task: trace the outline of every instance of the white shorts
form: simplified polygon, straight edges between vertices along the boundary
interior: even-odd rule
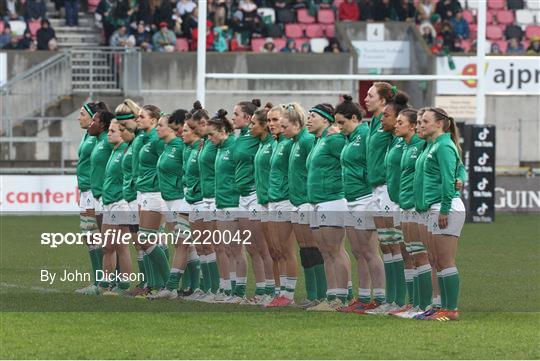
[[[216,220],[219,221],[223,222],[228,221],[237,221],[238,219],[239,211],[238,207],[231,207],[229,208],[217,209],[216,214]]]
[[[329,227],[345,227],[345,216],[348,212],[348,209],[346,199],[340,199],[326,202],[318,203],[313,205],[314,210],[311,214],[310,223],[310,228]]]
[[[125,200],[121,200],[107,205],[103,205],[102,213],[103,215],[103,219],[102,223],[108,225],[128,225],[128,213],[130,213],[128,204]]]
[[[448,223],[446,228],[440,229],[438,225],[438,220],[441,203],[433,204],[428,212],[428,229],[435,235],[449,235],[459,237],[465,222],[466,215],[465,206],[460,198],[453,198],[452,201],[450,210],[448,214]]]
[[[129,211],[128,210],[127,217],[127,224],[130,225],[139,225],[140,221],[139,218],[139,214],[138,205],[136,200],[130,201],[132,202],[127,203]]]
[[[247,196],[240,196],[239,201],[239,213],[240,211],[239,218],[246,218],[250,220],[260,220],[260,216],[259,211],[260,213],[261,208],[257,201],[257,197],[256,192],[254,192]]]
[[[410,208],[412,209],[406,209],[408,210],[401,209],[401,223],[418,223],[418,214],[414,208]]]
[[[369,210],[372,211],[374,216],[383,217],[394,217],[394,226],[399,225],[399,205],[391,201],[387,189],[387,185],[382,185],[373,189],[373,194],[371,202],[369,205]]]
[[[291,213],[297,209],[291,204],[289,200],[283,200],[278,202],[268,202],[269,216],[269,221],[276,222],[291,222]]]
[[[172,223],[177,221],[181,214],[185,215],[189,213],[189,206],[187,202],[183,198],[181,199],[172,200],[168,201],[164,201],[167,207],[166,218],[166,222]]]
[[[103,199],[104,198],[100,197],[99,200],[94,198],[94,204],[95,214],[98,215],[102,215],[104,210]]]
[[[423,225],[427,227],[428,225],[428,220],[429,212],[427,211],[425,212],[417,212],[417,224]],[[429,232],[429,227],[428,230]]]
[[[203,220],[206,221],[215,221],[217,218],[217,211],[216,207],[215,198],[203,198],[204,206],[205,208],[203,212]]]
[[[264,205],[259,204],[260,209],[259,212],[259,217],[261,222],[265,222],[264,223],[269,221],[269,213],[268,204],[264,204]]]
[[[291,223],[308,225],[310,224],[311,214],[313,212],[314,208],[312,204],[308,203],[304,203],[297,207],[296,211],[291,212]]]
[[[160,192],[145,192],[141,193],[140,200],[141,211],[150,211],[159,212],[163,213],[167,211],[167,206],[161,196]]]
[[[206,204],[205,202],[201,200],[190,205],[189,218],[189,222],[193,222],[205,219],[204,218],[204,213],[206,209]]]
[[[142,197],[142,193],[139,191],[137,191],[136,194],[137,194],[136,199],[137,205],[140,206],[141,204]]]
[[[88,210],[94,209],[94,202],[95,200],[91,192],[92,191],[84,191],[86,192],[81,192],[80,195],[79,204],[80,212],[85,212]]]
[[[372,215],[368,210],[369,205],[372,200],[372,196],[369,195],[365,197],[356,201],[347,203],[348,211],[345,215],[345,226],[353,227],[359,230],[374,230],[376,229]]]

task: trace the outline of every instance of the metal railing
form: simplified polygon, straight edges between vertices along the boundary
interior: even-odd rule
[[[73,48],[60,53],[16,76],[0,87],[0,146],[1,160],[12,161],[36,159],[38,154],[42,157],[49,149],[49,158],[61,164],[60,171],[66,171],[65,165],[67,150],[70,144],[77,143],[81,140],[61,136],[62,132],[57,127],[54,135],[60,132],[59,137],[51,137],[43,130],[53,124],[61,127],[62,117],[48,117],[50,107],[64,97],[82,93],[91,99],[97,94],[109,94],[130,96],[139,94],[141,86],[141,58],[139,49],[109,48],[98,47],[94,48]],[[18,168],[19,171],[28,171],[32,168]]]

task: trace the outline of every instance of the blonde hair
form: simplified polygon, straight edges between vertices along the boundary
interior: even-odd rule
[[[297,102],[286,104],[282,111],[282,115],[288,119],[292,123],[300,126],[301,128],[305,125],[307,114],[304,108]]]
[[[136,103],[132,100],[128,98],[129,99],[126,99],[120,104],[116,107],[115,112],[116,115],[134,114],[137,117],[141,109],[141,107]]]

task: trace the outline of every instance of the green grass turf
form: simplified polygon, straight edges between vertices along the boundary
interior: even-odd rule
[[[64,269],[88,271],[88,256],[83,246],[67,246],[51,249],[39,244],[40,232],[75,232],[78,226],[78,217],[0,217],[0,358],[33,359],[145,358],[158,359],[183,358],[214,359],[347,359],[369,358],[390,359],[410,358],[421,359],[540,359],[540,267],[538,261],[540,246],[540,217],[532,215],[498,215],[495,224],[466,224],[460,244],[458,262],[462,283],[461,309],[462,321],[452,323],[425,322],[384,317],[337,314],[312,314],[297,309],[268,310],[250,306],[213,305],[173,301],[149,301],[136,299],[92,297],[75,295],[72,290],[84,284],[59,283],[49,286],[40,282],[39,277],[41,268],[59,272]],[[299,278],[297,298],[303,298],[303,279]]]

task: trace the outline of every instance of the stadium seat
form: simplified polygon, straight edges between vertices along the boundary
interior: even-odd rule
[[[503,32],[501,28],[495,25],[488,25],[486,29],[486,35],[487,39],[492,40],[497,40],[502,39],[503,35]]]
[[[286,37],[291,38],[300,38],[304,36],[303,27],[299,24],[286,24],[285,29],[285,33]]]
[[[487,5],[488,9],[493,9],[495,10],[504,9],[506,5],[506,1],[504,0],[488,0],[488,1]]]
[[[28,24],[28,29],[32,35],[32,37],[35,37],[37,33],[38,29],[39,30],[41,26],[41,24],[39,20],[37,21],[29,21]]]
[[[334,0],[333,2],[333,6],[337,9],[338,9],[341,3],[345,2],[345,0]]]
[[[526,38],[530,39],[533,36],[540,36],[540,26],[530,25],[528,27],[527,25],[525,32]]]
[[[471,48],[472,44],[472,41],[468,39],[463,39],[462,41],[461,39],[460,47],[464,49],[465,52],[469,52]]]
[[[311,16],[306,8],[301,8],[297,10],[297,20],[299,23],[306,24],[311,24],[316,22],[316,21],[315,17]]]
[[[0,21],[0,33],[2,33],[4,29],[4,22],[2,21]]]
[[[282,8],[284,9],[277,9],[276,14],[276,19],[278,23],[286,24],[290,23],[294,23],[296,21],[295,14],[293,11],[287,8]]]
[[[500,41],[496,41],[501,51],[501,52],[506,53],[508,45],[508,42],[505,40],[498,40]]]
[[[523,9],[521,10],[516,10],[515,14],[516,18],[516,21],[518,25],[529,25],[534,23],[534,13],[531,11],[527,9]]]
[[[317,53],[323,53],[326,46],[328,46],[329,42],[326,38],[312,38],[310,41],[311,48],[312,52]]]
[[[189,50],[189,43],[187,39],[188,38],[183,38],[179,37],[181,38],[177,38],[175,47],[175,51],[180,52],[190,51]]]
[[[333,38],[335,35],[335,25],[326,25],[325,28],[325,33],[326,37],[331,38]]]
[[[265,36],[267,37],[278,38],[283,36],[283,30],[281,26],[277,24],[266,24],[265,27]]]
[[[308,44],[310,41],[310,39],[308,38],[298,38],[293,40],[295,40],[295,46],[296,48],[300,53],[302,45],[307,42]]]
[[[271,24],[275,23],[276,19],[276,14],[274,9],[272,8],[257,8],[257,13],[261,18],[265,24]]]
[[[14,33],[19,36],[22,36],[27,27],[25,22],[23,21],[18,20],[14,21],[10,21],[10,25],[13,33]]]
[[[335,22],[335,15],[333,10],[329,9],[320,9],[317,14],[317,18],[319,23],[328,24],[334,24]]]
[[[471,23],[475,22],[475,20],[473,12],[469,10],[464,10],[462,14],[463,14],[463,18],[469,23]],[[489,21],[488,22],[489,24]]]
[[[488,10],[486,14],[486,24],[491,25],[489,24],[493,24],[496,19],[495,20],[495,16],[496,12],[492,10]]]
[[[88,10],[90,13],[94,13],[100,2],[100,0],[88,0]]]
[[[275,47],[277,51],[279,51],[283,48],[285,47],[287,39],[285,38],[275,38],[274,41]]]
[[[260,52],[266,41],[266,38],[252,38],[251,43],[251,45],[252,51],[256,52]]]
[[[496,13],[496,18],[498,23],[508,25],[508,24],[512,24],[514,21],[514,12],[511,10],[501,10]]]
[[[527,0],[527,4],[526,8],[538,10],[540,10],[540,1],[536,0]]]
[[[306,37],[311,38],[316,38],[323,37],[324,35],[324,28],[322,24],[316,23],[317,24],[312,24],[306,25],[305,30]]]

